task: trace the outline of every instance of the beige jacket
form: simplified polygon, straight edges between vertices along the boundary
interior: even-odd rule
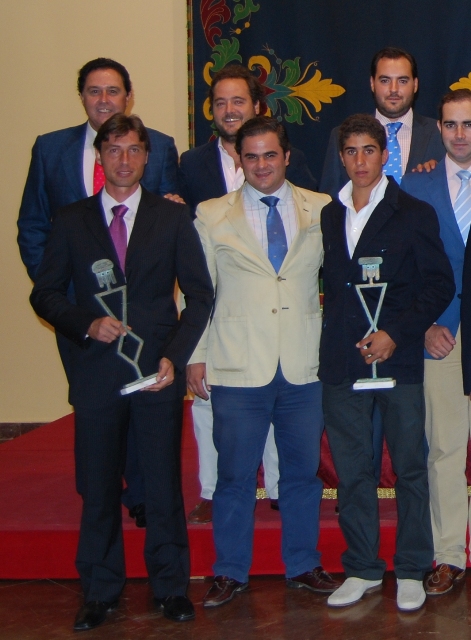
[[[189,363],[206,363],[208,384],[241,387],[256,387],[266,385],[273,379],[279,360],[285,378],[292,384],[305,384],[317,380],[319,342],[321,329],[321,317],[318,286],[318,273],[323,256],[320,222],[320,210],[331,200],[329,196],[291,186],[298,218],[298,231],[277,275],[263,249],[246,220],[243,204],[242,189],[222,197],[199,204],[195,225],[200,235],[216,294],[214,314]]]

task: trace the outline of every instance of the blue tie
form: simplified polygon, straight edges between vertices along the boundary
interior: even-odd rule
[[[461,170],[456,174],[461,180],[461,184],[454,206],[454,210],[456,218],[464,242],[466,245],[471,221],[471,186],[470,184],[471,172],[466,170]]]
[[[399,122],[395,122],[386,124],[388,133],[387,138],[387,149],[389,153],[388,161],[383,169],[383,174],[394,177],[397,183],[400,184],[402,177],[401,150],[397,137],[397,134],[403,123]]]
[[[268,257],[274,269],[278,273],[288,250],[286,236],[282,220],[279,212],[276,207],[280,199],[275,196],[267,196],[260,199],[260,201],[269,207],[267,218]]]

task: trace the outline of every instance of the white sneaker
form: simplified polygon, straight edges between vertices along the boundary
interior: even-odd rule
[[[400,610],[405,611],[414,611],[422,607],[425,601],[426,596],[422,581],[409,579],[397,579],[397,605]]]
[[[334,607],[339,607],[351,605],[359,601],[365,593],[379,589],[382,585],[382,580],[372,581],[354,577],[348,577],[345,581],[337,590],[328,597],[327,602],[328,605]]]

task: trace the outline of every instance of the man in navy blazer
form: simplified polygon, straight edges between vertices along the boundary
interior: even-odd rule
[[[419,164],[432,159],[439,161],[444,155],[445,151],[434,119],[418,115],[412,108],[415,95],[418,89],[418,80],[417,63],[412,55],[399,48],[388,47],[376,53],[371,64],[370,84],[376,108],[375,117],[386,127],[388,123],[397,122],[402,123],[398,135],[398,141],[401,148],[402,173],[410,172]],[[319,189],[335,198],[348,180],[348,176],[340,160],[338,152],[338,140],[339,126],[332,130],[329,140]]]
[[[78,91],[88,118],[83,124],[38,136],[32,150],[32,157],[19,214],[18,226],[19,230],[18,239],[21,257],[30,277],[34,281],[50,231],[53,218],[59,208],[93,194],[93,173],[94,163],[93,140],[100,125],[115,113],[124,113],[131,97],[132,87],[128,71],[124,66],[111,59],[99,58],[85,64],[78,74]],[[152,129],[148,129],[151,146],[148,163],[142,181],[143,186],[150,191],[162,196],[177,191],[176,176],[178,161],[177,150],[171,137]],[[84,157],[89,151],[92,159],[89,164]]]
[[[106,180],[104,188],[94,196],[69,205],[58,211],[30,299],[36,312],[54,326],[70,343],[69,399],[75,409],[76,459],[82,470],[82,493],[83,505],[76,563],[84,594],[84,604],[77,613],[74,630],[86,630],[103,623],[108,612],[115,608],[125,581],[125,572],[120,499],[127,429],[133,424],[145,481],[147,525],[144,556],[156,605],[173,621],[185,621],[194,618],[193,606],[186,596],[189,574],[189,553],[180,476],[181,437],[184,395],[186,391],[185,366],[207,323],[214,295],[202,248],[188,208],[148,192],[139,185],[148,157],[149,137],[139,117],[115,114],[100,127],[95,140],[98,161],[103,165]],[[121,396],[122,386],[134,381],[137,375],[128,362],[118,356],[118,338],[123,338],[122,349],[125,354],[131,328],[144,342],[137,362],[144,376],[155,376],[153,385],[144,390]],[[105,302],[118,310],[115,316],[106,315],[96,296],[105,291],[104,277],[111,281],[111,289],[127,286],[127,321],[124,327],[120,298],[108,297]],[[185,309],[179,316],[174,299],[176,279],[185,297]],[[115,241],[114,226],[121,226],[120,243]],[[74,302],[67,295],[70,284],[74,287]],[[130,342],[128,356],[132,357],[135,350]]]
[[[461,290],[466,241],[468,236],[471,199],[455,214],[455,203],[459,202],[461,187],[468,188],[471,165],[471,91],[464,89],[447,93],[440,102],[438,126],[446,149],[446,156],[431,173],[415,173],[405,176],[402,185],[407,192],[431,204],[436,210],[440,225],[440,234],[453,269],[456,293],[450,304],[433,326],[426,332],[425,353],[426,434],[429,447],[428,466],[436,568],[425,584],[427,594],[438,595],[446,593],[465,578],[466,562],[466,535],[469,511],[468,506],[467,481],[465,473],[468,443],[471,423],[468,397],[464,396],[460,352],[461,334],[460,325]]]
[[[397,603],[399,609],[408,611],[420,608],[426,599],[422,581],[432,564],[433,550],[426,465],[423,444],[424,436],[423,345],[425,332],[447,307],[454,295],[453,274],[440,237],[437,217],[432,207],[404,193],[393,178],[382,175],[382,168],[388,157],[384,127],[371,115],[356,115],[347,119],[340,128],[341,156],[351,180],[340,192],[339,197],[324,207],[321,216],[324,250],[324,314],[321,338],[319,377],[322,382],[325,426],[338,476],[339,522],[348,547],[341,557],[348,580],[327,599],[330,606],[345,606],[357,602],[365,592],[379,588],[386,566],[379,556],[379,520],[376,477],[373,460],[372,411],[374,402],[380,408],[385,434],[397,480],[395,485],[398,510],[397,540],[394,566],[398,584]],[[362,266],[368,257],[379,265],[375,279],[387,284],[379,316],[375,326],[365,312],[357,288],[368,279]],[[377,313],[380,289],[362,288],[361,293],[372,317]],[[372,378],[372,363],[376,363],[378,382],[367,389],[357,390],[352,386],[357,380]],[[395,386],[383,387],[387,378],[395,380]]]
[[[213,76],[209,92],[209,101],[219,138],[185,152],[181,156],[178,177],[179,193],[194,212],[201,202],[222,196],[241,187],[245,178],[235,146],[235,136],[241,125],[265,109],[265,91],[257,78],[241,65],[228,65]],[[199,450],[199,478],[201,486],[201,501],[189,515],[189,523],[202,524],[212,521],[212,498],[217,478],[217,453],[213,443],[213,417],[209,396],[205,399],[196,396],[192,407],[194,427]],[[265,485],[273,509],[278,509],[278,459],[272,426],[269,432],[263,458]],[[308,167],[303,152],[292,148],[289,163],[286,169],[286,178],[297,186],[316,191],[317,185]]]
[[[35,282],[38,269],[41,263],[53,220],[59,208],[91,195],[102,186],[94,180],[95,158],[93,141],[100,125],[115,113],[124,113],[131,97],[132,87],[128,71],[119,62],[106,58],[97,58],[86,63],[79,71],[77,86],[88,120],[83,124],[39,136],[33,146],[31,162],[21,204],[18,222],[18,240],[21,257],[31,279]],[[176,192],[177,152],[172,137],[148,128],[151,147],[149,158],[142,181],[144,187],[158,196]],[[125,475],[127,486],[123,493],[123,502],[138,526],[145,526],[145,498],[142,478],[139,469],[132,429],[129,433],[128,460]],[[60,334],[56,333],[59,351],[66,374],[69,375],[69,346]],[[77,482],[80,490],[80,468],[77,472]]]

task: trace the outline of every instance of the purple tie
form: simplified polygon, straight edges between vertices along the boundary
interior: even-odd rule
[[[125,263],[127,247],[127,229],[123,218],[128,210],[128,208],[125,204],[113,206],[111,210],[114,216],[109,227],[110,234],[114,244],[122,271],[125,272]]]

